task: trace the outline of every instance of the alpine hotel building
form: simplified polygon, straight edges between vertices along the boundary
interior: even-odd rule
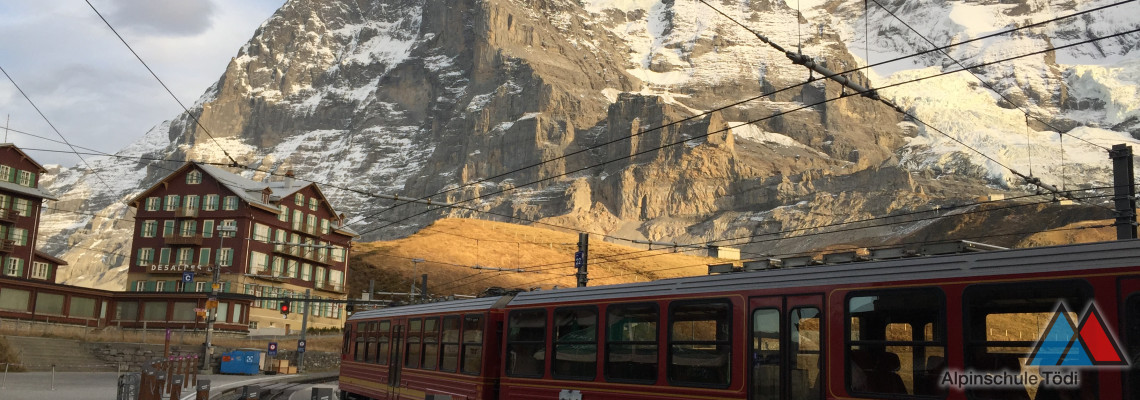
[[[303,298],[307,288],[314,299],[347,299],[345,286],[350,242],[357,234],[343,225],[346,217],[335,210],[315,184],[298,185],[289,172],[283,181],[263,182],[251,180],[213,166],[189,162],[164,178],[130,202],[136,211],[127,290],[139,292],[211,292],[212,268],[220,266],[220,292],[262,296]],[[292,311],[286,319],[279,313],[279,301],[255,300],[248,311],[250,334],[280,334],[299,331],[304,304],[299,300],[292,302]],[[341,328],[345,320],[344,305],[315,302],[311,304],[308,328]],[[218,308],[217,320],[230,320],[241,311]],[[223,237],[219,229],[222,225],[237,230]],[[194,272],[190,282],[183,282],[184,272]]]

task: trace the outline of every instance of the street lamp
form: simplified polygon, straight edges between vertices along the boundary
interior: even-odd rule
[[[236,226],[232,225],[220,224],[216,229],[219,237],[218,260],[213,269],[210,297],[209,301],[217,301],[220,284],[221,263],[225,258],[222,253],[224,246],[224,238],[231,234],[236,234]],[[207,327],[205,341],[203,363],[201,370],[208,374],[211,360],[214,352],[212,344],[212,338],[214,329],[214,325],[217,315],[217,307],[207,309]]]

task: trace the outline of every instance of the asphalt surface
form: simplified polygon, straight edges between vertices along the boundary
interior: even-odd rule
[[[102,400],[115,399],[118,379],[118,372],[58,372],[53,375],[51,372],[11,372],[5,375],[0,370],[0,400]],[[201,375],[200,379],[210,379],[212,388],[211,395],[217,394],[227,389],[249,384],[265,384],[304,377],[297,375],[259,376],[225,375]],[[182,400],[194,399],[193,387],[184,389]],[[308,399],[309,397],[294,397],[298,399]],[[319,385],[328,388],[328,383]]]

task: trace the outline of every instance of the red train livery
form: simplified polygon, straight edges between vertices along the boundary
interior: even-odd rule
[[[405,306],[357,313],[347,321],[340,381],[341,399],[556,399],[579,400],[624,399],[958,399],[989,400],[1140,399],[1140,368],[1133,368],[1140,353],[1140,240],[1099,243],[754,271],[609,286],[526,292],[515,295]]]

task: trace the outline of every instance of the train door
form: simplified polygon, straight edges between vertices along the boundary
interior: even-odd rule
[[[404,321],[393,321],[392,343],[390,349],[390,356],[388,360],[388,385],[393,388],[400,387],[401,371],[403,364],[402,359],[403,339]]]
[[[823,388],[822,357],[823,345],[822,324],[822,295],[798,295],[757,297],[750,299],[749,315],[750,327],[749,400],[813,400],[822,399]]]
[[[1140,362],[1140,278],[1125,278],[1120,281],[1120,303],[1123,307],[1121,314],[1120,323],[1125,356],[1130,358],[1130,368],[1123,370],[1125,398],[1140,398],[1140,366],[1136,365]]]

